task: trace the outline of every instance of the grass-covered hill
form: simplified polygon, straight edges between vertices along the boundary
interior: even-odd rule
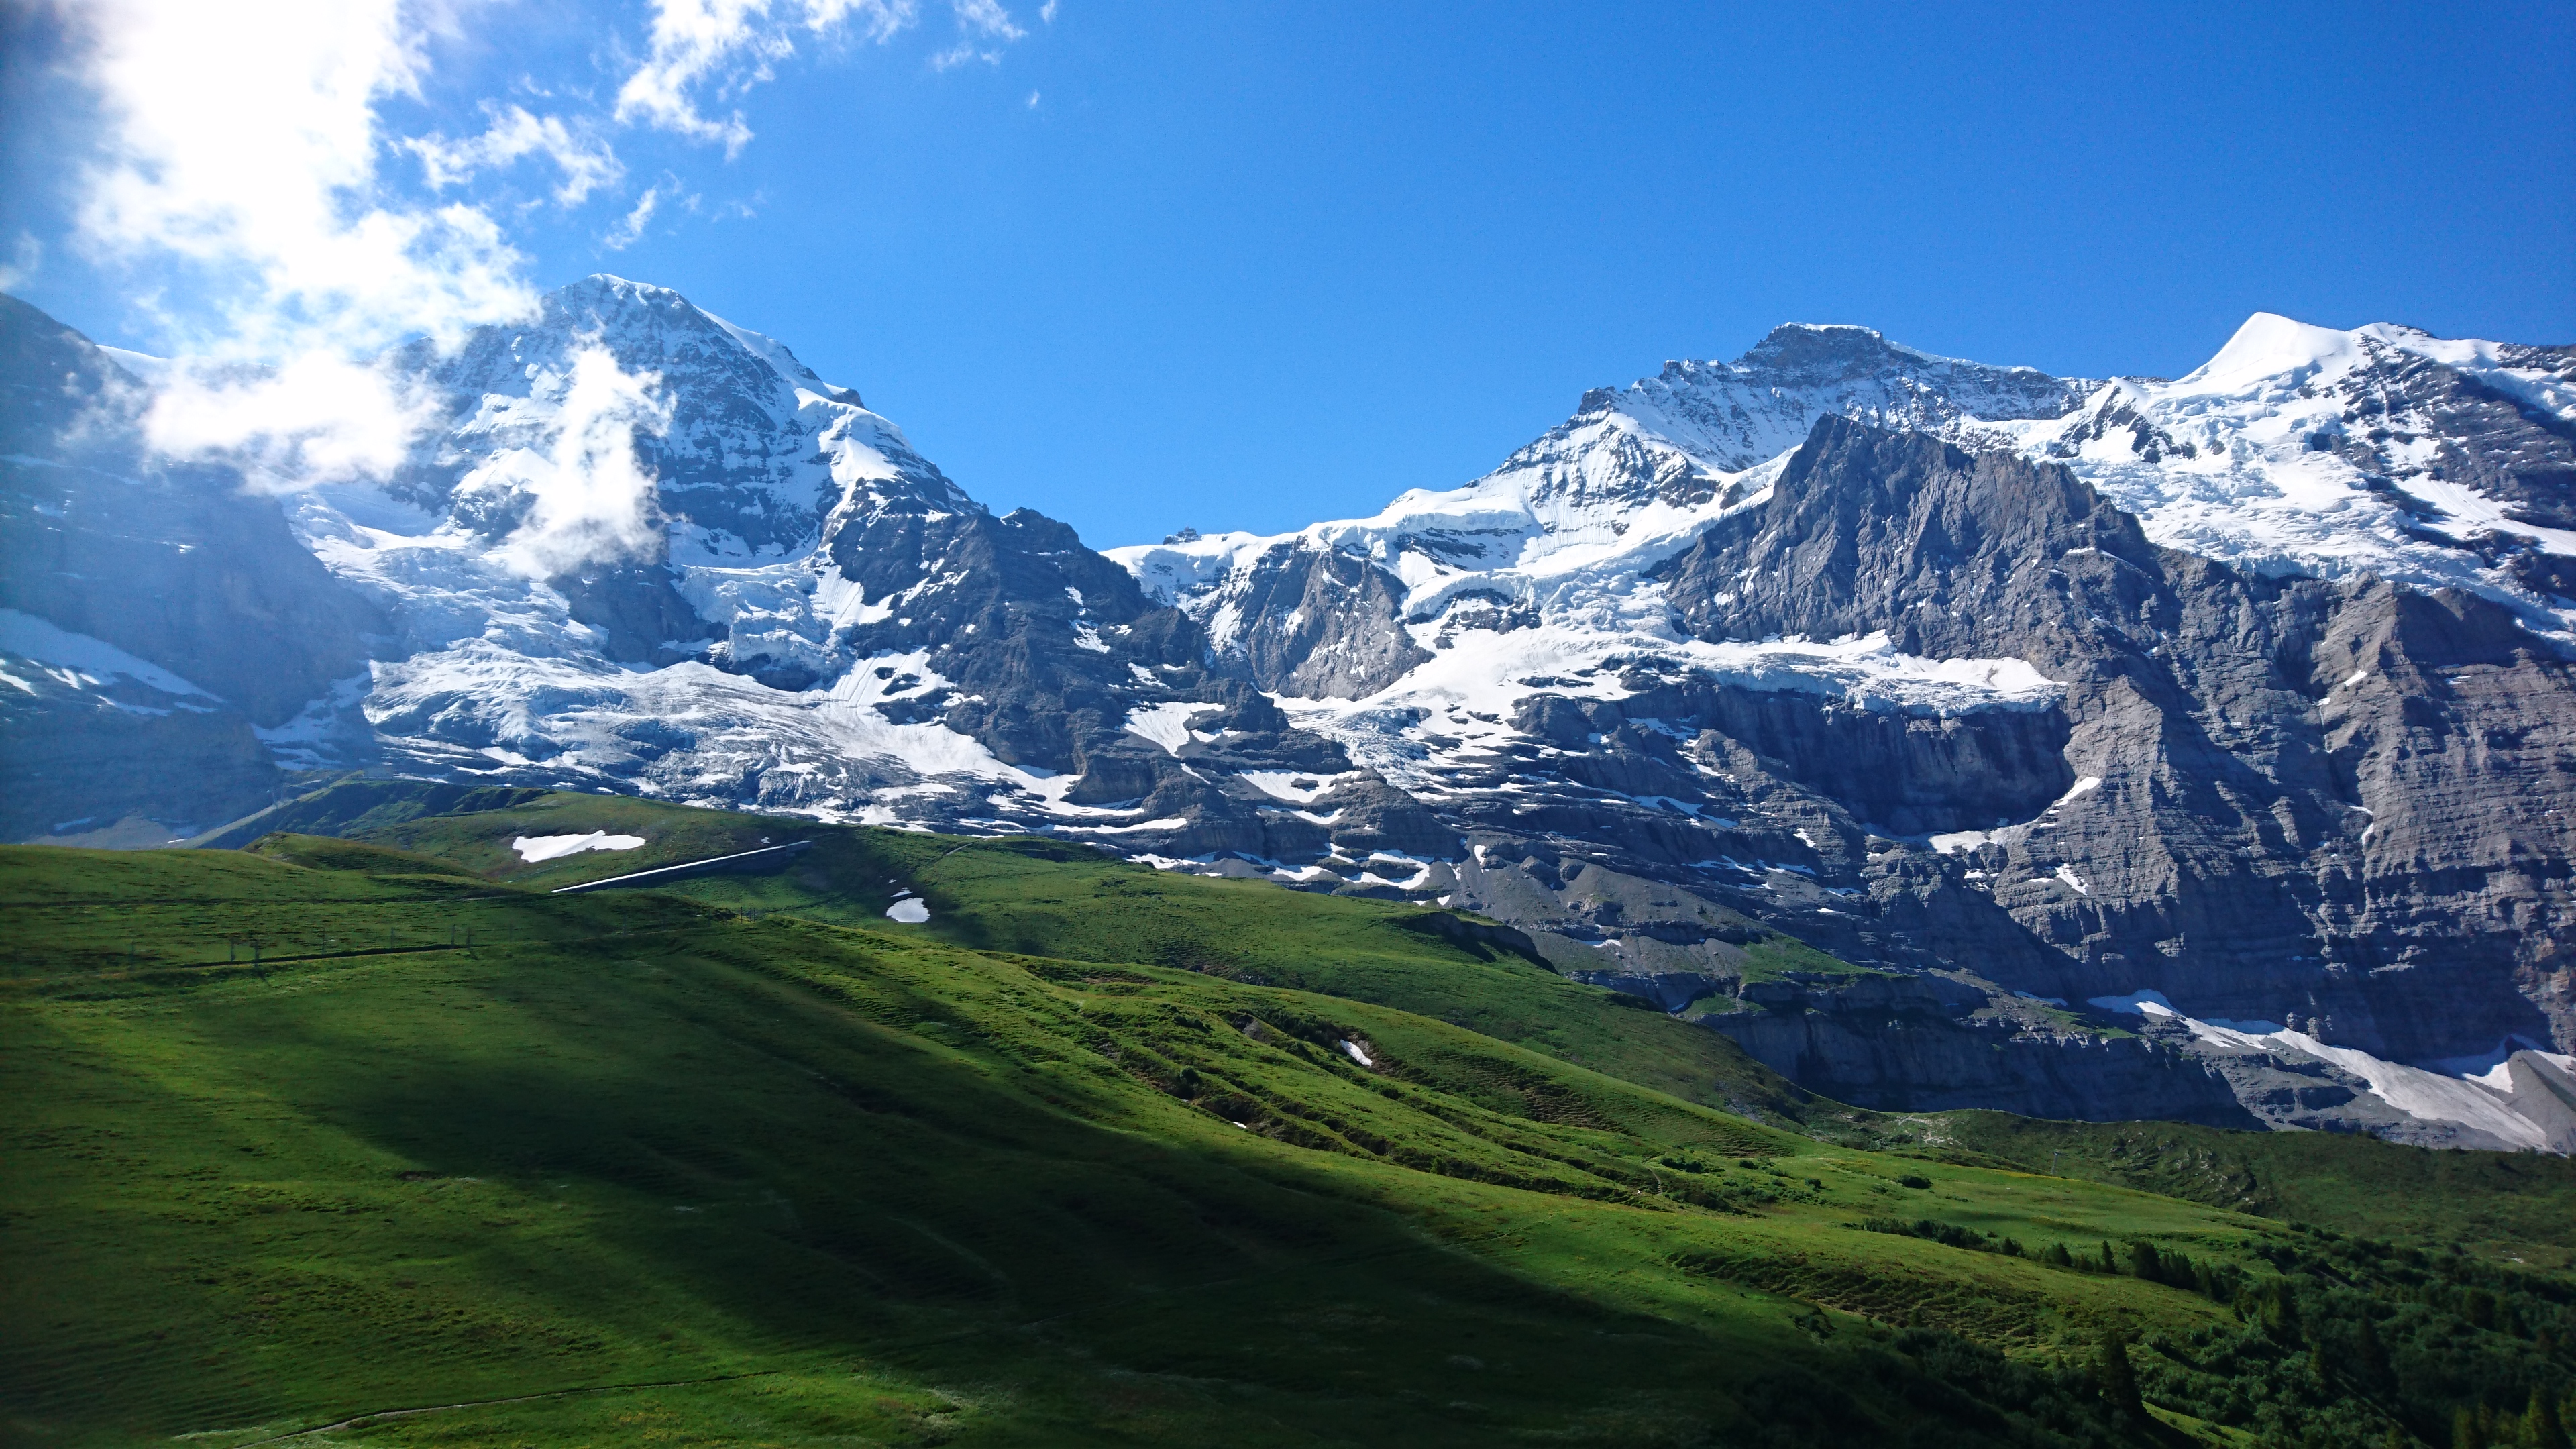
[[[2400,1443],[2552,1433],[2576,1332],[2555,1161],[2407,1177],[2373,1157],[2314,1159],[2350,1181],[2405,1182],[2424,1240],[2378,1241],[2366,1208],[2278,1197],[2279,1159],[2155,1174],[2146,1129],[1874,1116],[1805,1097],[1711,1034],[1558,978],[1477,923],[1409,906],[1158,874],[1044,841],[960,841],[553,793],[429,800],[366,784],[291,805],[293,827],[238,851],[1,850],[0,1437],[32,1444],[1058,1444],[1807,1444]],[[813,839],[780,873],[564,896],[549,888],[759,845]],[[645,837],[644,847],[525,864],[512,839],[599,831]],[[2176,1153],[2293,1140],[2201,1133]],[[909,926],[884,913],[907,892],[931,913]],[[2072,1177],[2014,1165],[2058,1152]]]

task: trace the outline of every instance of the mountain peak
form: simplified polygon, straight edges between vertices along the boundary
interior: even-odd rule
[[[1832,371],[1847,377],[1888,367],[1932,366],[1971,370],[1981,374],[2025,374],[2035,378],[2048,375],[2026,366],[1999,366],[1930,352],[1891,341],[1877,330],[1853,324],[1790,323],[1776,327],[1732,365],[1738,369],[1758,369],[1813,376]]]
[[[1755,348],[1790,346],[1802,342],[1810,342],[1851,347],[1885,343],[1884,335],[1875,329],[1853,324],[1790,322],[1774,327]]]
[[[602,272],[592,274],[547,293],[540,303],[544,323],[569,326],[578,334],[596,334],[628,366],[659,367],[691,350],[725,351],[721,337],[749,355],[790,387],[808,390],[837,402],[864,407],[858,391],[824,380],[775,338],[732,323],[698,306],[676,290]]]
[[[1788,323],[1775,328],[1739,358],[1734,366],[1799,375],[1833,374],[1847,376],[1857,371],[1875,370],[1901,358],[1909,359],[1927,356],[1889,343],[1882,333],[1870,328],[1841,324]]]
[[[2211,359],[2176,383],[2176,387],[2208,392],[2230,393],[2290,374],[2307,375],[2353,358],[2358,348],[2358,334],[2306,324],[2279,314],[2258,311],[2250,316]]]

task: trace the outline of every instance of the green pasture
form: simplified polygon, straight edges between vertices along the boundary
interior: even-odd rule
[[[364,841],[272,835],[247,852],[0,849],[0,1098],[10,1105],[0,1137],[0,1438],[31,1444],[1673,1444],[2272,1442],[2287,1434],[2436,1436],[2454,1411],[2502,1417],[2567,1389],[2568,1280],[2478,1247],[2433,1253],[2279,1220],[2279,1204],[2114,1180],[2141,1156],[2059,1145],[2067,1176],[2029,1170],[2056,1124],[1876,1118],[1799,1094],[1700,1028],[1621,1004],[1417,907],[1157,874],[1057,845],[831,828],[787,872],[558,897],[550,887],[781,838],[779,821],[564,794],[367,828]],[[510,838],[606,829],[648,836],[647,847],[526,866]],[[2548,1191],[2463,1183],[2468,1210],[2539,1223]],[[2116,1340],[2147,1396],[2124,1410],[2099,1365]],[[2384,1325],[2384,1382],[2343,1336]],[[899,888],[931,902],[922,927],[882,916]]]

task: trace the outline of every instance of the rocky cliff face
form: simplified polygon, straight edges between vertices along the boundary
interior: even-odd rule
[[[1179,869],[1470,907],[1509,923],[1558,968],[1702,1022],[1818,1090],[1865,1104],[2352,1128],[2459,1145],[2576,1148],[2569,903],[2576,534],[2566,534],[2576,363],[2566,351],[2444,341],[2394,327],[2333,334],[2259,316],[2208,366],[2177,382],[2072,380],[1918,354],[1860,328],[1783,327],[1734,363],[1675,363],[1632,388],[1586,393],[1575,415],[1463,490],[1409,493],[1372,518],[1098,553],[1043,516],[990,514],[848,390],[668,291],[597,277],[554,295],[534,322],[384,359],[441,417],[397,477],[258,500],[216,470],[168,470],[132,442],[141,382],[36,313],[0,315],[12,357],[8,633],[15,835],[104,816],[199,824],[272,791],[281,764],[622,790],[949,830],[1050,832]]]
[[[2569,1024],[2548,993],[2514,989],[2557,970],[2576,825],[2556,810],[2575,791],[2576,672],[2502,606],[2457,590],[2425,594],[2376,583],[2269,578],[2159,548],[2065,468],[1828,419],[1789,465],[1769,505],[1712,528],[1668,569],[1675,611],[1700,635],[1886,633],[1911,655],[2020,657],[2063,686],[2061,757],[2082,782],[2042,818],[2028,795],[1960,805],[2003,827],[1947,834],[1932,851],[1943,872],[1900,888],[1911,911],[1940,891],[1967,890],[2045,950],[2041,976],[1998,973],[2006,987],[2079,1000],[2154,987],[2221,1017],[2295,1015],[2334,1040],[2406,1060],[2512,1035],[2561,1041]],[[1873,823],[1861,792],[1806,772],[1801,780]],[[1952,917],[1936,950],[1974,961],[1980,946]]]
[[[145,386],[86,340],[12,298],[0,298],[0,757],[6,757],[9,787],[0,793],[0,828],[16,839],[45,834],[155,844],[257,808],[287,786],[275,746],[295,764],[293,723],[309,701],[364,673],[366,638],[383,620],[341,587],[291,532],[274,501],[247,496],[230,470],[167,464],[150,456],[135,437]]]

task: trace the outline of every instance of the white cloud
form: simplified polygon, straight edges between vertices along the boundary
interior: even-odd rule
[[[35,274],[42,265],[43,247],[41,241],[31,233],[21,230],[9,260],[0,264],[0,292],[14,292]]]
[[[661,188],[657,185],[646,189],[635,206],[601,241],[612,250],[622,250],[639,239],[656,211],[661,197]]]
[[[979,60],[989,65],[998,66],[1002,57],[999,46],[1024,38],[1027,32],[1015,23],[1007,10],[994,0],[951,0],[961,38],[951,47],[932,56],[929,63],[933,71],[944,72],[969,61]]]
[[[961,32],[1007,42],[1024,38],[1027,32],[1015,24],[1008,11],[995,0],[953,0],[953,6]]]
[[[671,421],[671,402],[661,393],[658,373],[626,373],[606,349],[593,344],[575,351],[571,376],[538,378],[535,391],[560,393],[551,447],[543,453],[515,449],[494,458],[459,482],[460,493],[501,489],[523,494],[529,503],[522,521],[494,555],[504,566],[529,578],[553,578],[593,561],[652,556],[663,539],[654,476],[645,469],[634,448],[638,432],[665,433]]]
[[[424,34],[404,21],[396,0],[276,0],[252,26],[239,12],[190,0],[94,0],[67,14],[103,122],[93,153],[76,175],[70,246],[103,268],[128,271],[166,346],[186,358],[168,369],[142,418],[146,440],[166,456],[235,462],[253,487],[275,490],[387,473],[401,461],[428,414],[428,402],[362,358],[410,335],[453,343],[474,326],[531,316],[537,298],[522,274],[524,260],[489,213],[469,203],[408,203],[381,186],[379,103],[419,93]]]
[[[1041,100],[1041,95],[1040,91],[1033,90],[1026,99],[1026,106],[1031,109],[1039,108]]]
[[[774,63],[794,53],[796,29],[820,39],[855,17],[862,36],[881,44],[915,21],[918,0],[655,0],[648,59],[620,86],[615,111],[617,119],[724,145],[730,157],[752,136],[739,111],[718,120],[702,115],[693,92],[712,81],[720,97],[736,95],[771,76]]]
[[[537,310],[522,258],[487,211],[466,202],[407,203],[378,174],[381,158],[409,151],[421,159],[434,189],[461,184],[473,171],[543,154],[561,170],[567,205],[613,180],[614,156],[554,118],[494,108],[484,136],[407,144],[382,132],[381,103],[420,92],[424,35],[393,0],[272,0],[253,26],[235,9],[194,0],[93,0],[76,17],[86,28],[81,62],[105,117],[95,159],[79,176],[73,244],[105,266],[122,266],[202,305],[163,324],[182,360],[165,370],[142,420],[146,440],[165,456],[233,462],[255,488],[276,491],[390,475],[436,418],[437,399],[370,358],[400,339],[425,335],[444,348],[476,326],[522,320]],[[585,348],[561,387],[555,427],[513,454],[528,498],[523,524],[502,550],[506,566],[545,574],[650,548],[656,537],[653,480],[635,455],[635,431],[668,426],[655,378],[624,373],[602,349]]]
[[[609,145],[552,115],[540,117],[515,104],[503,108],[486,101],[483,108],[489,123],[483,135],[451,141],[438,134],[403,141],[401,146],[421,158],[426,183],[435,191],[470,181],[478,170],[505,168],[530,155],[541,155],[558,167],[562,178],[553,195],[560,206],[580,205],[594,190],[615,185],[625,171]]]
[[[1042,22],[1048,25],[1052,24],[1058,12],[1060,0],[1046,0],[1039,10],[1039,16]]]
[[[275,368],[192,359],[175,363],[160,377],[143,418],[145,441],[164,457],[229,462],[256,491],[282,493],[325,484],[380,479],[402,463],[419,432],[435,420],[436,400],[384,369],[314,349]]]
[[[920,0],[655,0],[648,56],[618,89],[615,119],[724,145],[729,158],[751,139],[752,132],[738,108],[718,117],[703,112],[697,93],[711,88],[718,101],[733,98],[772,77],[774,64],[794,54],[799,32],[819,41],[853,27],[861,38],[881,45],[917,21]],[[1001,46],[1027,36],[998,0],[950,0],[961,37],[955,45],[930,57],[933,70],[944,71],[972,59],[998,65]],[[1042,13],[1052,19],[1053,0]]]
[[[124,278],[158,345],[181,358],[159,372],[143,424],[149,443],[169,457],[225,460],[270,492],[389,475],[438,421],[438,401],[371,359],[409,338],[449,351],[476,327],[525,321],[538,311],[524,256],[474,190],[477,180],[535,159],[554,171],[553,201],[569,209],[622,189],[625,170],[603,135],[611,124],[639,124],[739,148],[751,132],[731,103],[804,43],[852,35],[881,44],[916,21],[919,0],[654,0],[647,57],[620,86],[609,116],[554,99],[530,77],[516,102],[486,101],[480,134],[403,137],[387,127],[387,102],[424,100],[429,37],[470,0],[266,0],[254,10],[203,0],[49,0],[101,117],[94,144],[70,176],[75,202],[63,242],[81,260]],[[657,537],[654,483],[634,449],[637,431],[667,428],[670,409],[653,375],[629,375],[593,346],[562,380],[556,424],[511,453],[517,473],[482,480],[527,493],[525,523],[505,544],[509,566],[551,575],[590,559],[648,551]],[[1025,33],[995,0],[951,0],[966,54],[991,61]],[[674,207],[698,211],[701,199],[670,175],[644,191],[602,241],[623,248]],[[0,286],[16,285],[42,258],[30,237],[0,269]],[[388,161],[418,163],[424,190],[394,181]]]
[[[195,350],[274,358],[325,349],[347,356],[420,331],[451,339],[475,324],[526,316],[535,305],[520,255],[482,208],[462,203],[418,207],[387,198],[378,184],[379,101],[416,92],[423,65],[422,33],[402,21],[396,0],[274,0],[252,26],[235,10],[194,0],[91,0],[76,14],[88,27],[85,67],[107,119],[98,154],[81,178],[73,245],[102,263],[177,266],[193,275],[187,292],[211,305],[214,321],[174,340]]]

